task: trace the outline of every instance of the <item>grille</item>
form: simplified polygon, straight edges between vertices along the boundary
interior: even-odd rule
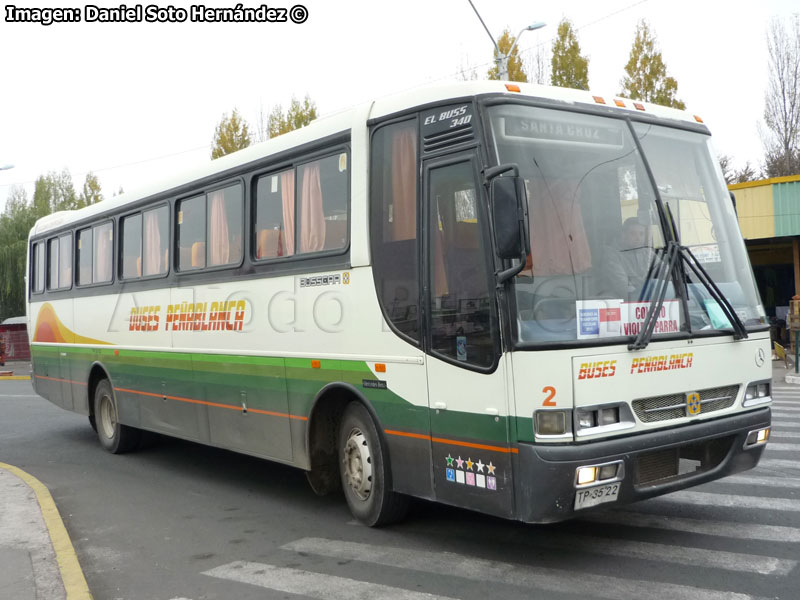
[[[680,393],[634,400],[632,404],[633,409],[639,420],[646,423],[671,420],[688,416],[685,394]],[[740,385],[711,388],[699,391],[701,407],[701,414],[705,414],[728,408],[733,405],[738,394]]]
[[[474,134],[472,125],[467,125],[451,130],[449,130],[424,137],[423,143],[425,152],[429,152],[464,142],[472,139]]]
[[[640,486],[662,483],[711,470],[715,468],[723,461],[730,451],[735,440],[735,436],[725,437],[643,454],[636,457],[634,464],[634,486]]]

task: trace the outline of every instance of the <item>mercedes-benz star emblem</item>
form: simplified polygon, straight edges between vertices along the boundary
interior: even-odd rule
[[[759,348],[756,352],[755,359],[756,364],[759,368],[760,367],[764,364],[766,357],[765,352],[763,348]]]

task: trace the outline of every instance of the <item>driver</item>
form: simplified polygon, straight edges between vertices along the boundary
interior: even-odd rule
[[[649,243],[646,226],[640,222],[638,218],[632,217],[623,222],[621,238],[619,244],[608,248],[606,252],[605,269],[607,286],[612,296],[626,300],[637,300],[644,285],[653,255],[652,249]]]

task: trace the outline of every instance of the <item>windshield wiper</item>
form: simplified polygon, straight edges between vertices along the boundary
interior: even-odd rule
[[[748,334],[744,325],[730,302],[707,273],[702,265],[689,248],[670,240],[663,252],[651,265],[648,276],[655,271],[657,278],[657,282],[653,295],[650,300],[650,305],[639,333],[634,341],[628,345],[628,350],[640,350],[646,348],[650,341],[662,307],[664,303],[668,284],[677,267],[682,264],[692,271],[697,279],[708,291],[712,298],[720,308],[732,327],[735,340],[747,338]],[[640,301],[645,299],[643,290]]]
[[[644,349],[649,343],[656,325],[661,308],[664,302],[668,285],[681,254],[681,247],[675,242],[670,240],[660,258],[656,259],[651,265],[651,271],[655,270],[657,277],[656,287],[650,301],[650,306],[635,341],[628,345],[628,350],[637,350]],[[644,287],[648,286],[646,282]]]
[[[734,334],[736,340],[747,338],[748,336],[745,326],[728,299],[723,294],[714,281],[709,276],[700,262],[688,247],[681,247],[681,254],[683,261],[689,269],[693,271],[698,280],[709,292],[713,300],[715,300],[732,327]]]

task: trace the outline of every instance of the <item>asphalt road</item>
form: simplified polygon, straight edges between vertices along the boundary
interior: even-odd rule
[[[623,508],[605,511],[589,519],[548,526],[529,526],[443,506],[419,503],[406,523],[384,529],[370,529],[353,522],[341,497],[318,498],[311,492],[301,471],[199,445],[161,438],[134,454],[114,456],[102,451],[85,417],[66,412],[33,394],[29,381],[0,381],[0,461],[23,468],[48,486],[61,512],[95,599],[164,600],[311,598],[338,600],[361,598],[484,600],[488,598],[608,599],[741,600],[748,598],[800,599],[800,389],[776,380],[773,436],[759,468],[742,475]]]

